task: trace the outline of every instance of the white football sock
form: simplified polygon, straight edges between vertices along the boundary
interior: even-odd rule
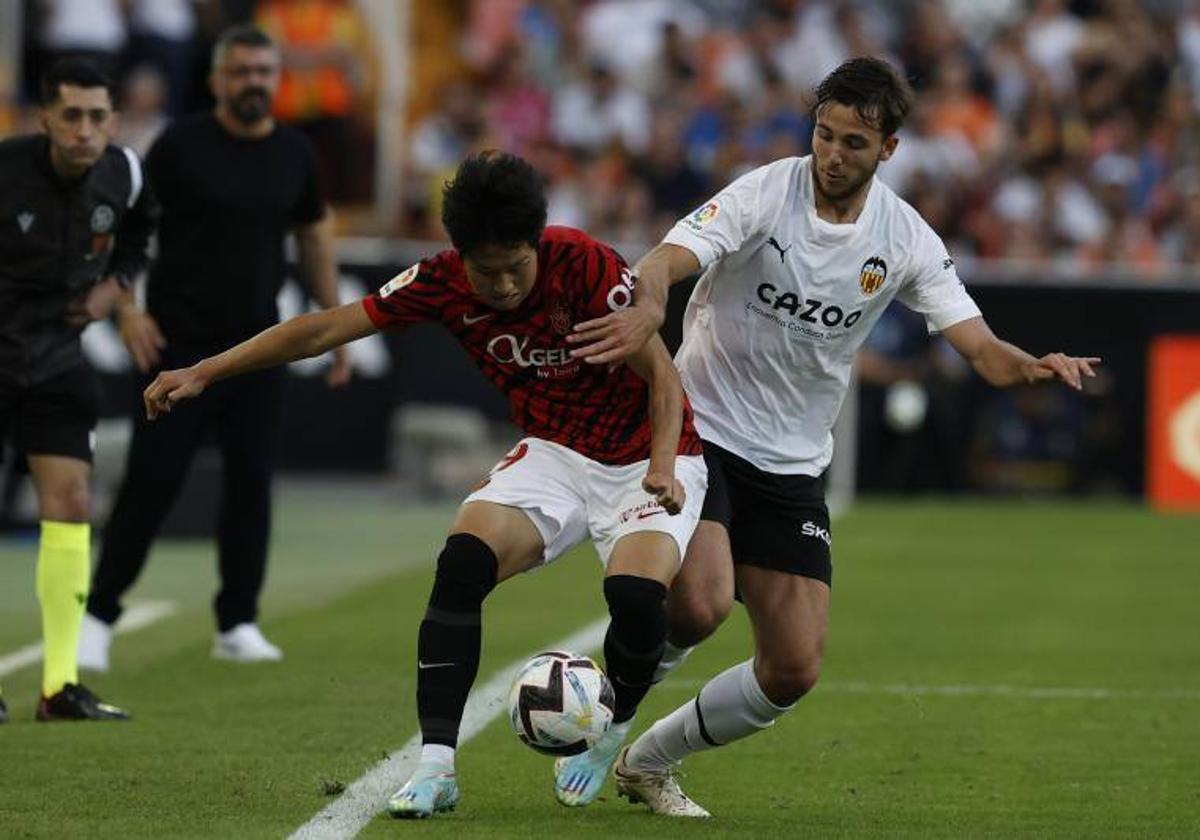
[[[733,742],[772,725],[777,718],[792,708],[775,706],[766,696],[755,678],[752,658],[718,675],[703,686],[697,697],[658,721],[632,744],[625,760],[633,769],[660,770],[668,768],[690,754]]]
[[[652,683],[658,683],[669,673],[682,663],[693,650],[694,646],[680,648],[675,646],[668,640],[665,644],[662,656],[652,678]]]
[[[424,765],[430,764],[454,768],[455,755],[456,751],[454,747],[440,744],[423,744],[419,764]]]

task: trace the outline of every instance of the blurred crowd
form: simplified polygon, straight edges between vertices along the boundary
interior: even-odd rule
[[[810,150],[810,92],[823,75],[853,54],[883,55],[902,67],[919,95],[894,159],[881,167],[879,176],[917,207],[959,255],[1093,266],[1126,262],[1144,273],[1200,258],[1200,3],[1189,0],[579,0],[474,0],[459,48],[468,70],[442,90],[434,110],[418,120],[411,134],[408,225],[415,232],[436,230],[437,187],[447,170],[467,149],[498,145],[528,156],[553,178],[552,218],[616,241],[654,242],[672,222],[729,180],[765,161]]]
[[[44,68],[63,55],[89,57],[117,81],[121,121],[117,141],[143,155],[170,119],[213,105],[207,85],[210,50],[221,30],[236,23],[255,22],[281,46],[282,76],[274,110],[277,117],[300,127],[313,140],[326,189],[335,202],[370,201],[371,183],[370,162],[374,136],[372,45],[362,14],[354,0],[10,0],[22,6],[20,18],[24,31],[21,65],[22,86],[6,104],[0,96],[0,135],[36,127],[37,84]]]
[[[0,134],[23,127],[19,102],[33,103],[36,74],[55,55],[85,52],[121,77],[122,141],[142,152],[169,118],[206,105],[207,48],[222,26],[255,20],[282,44],[286,73],[276,112],[315,139],[331,196],[340,203],[397,202],[393,235],[440,239],[439,186],[466,151],[487,147],[505,148],[529,157],[551,179],[551,219],[633,247],[655,242],[673,221],[730,180],[762,162],[810,150],[810,92],[823,75],[853,54],[881,54],[901,66],[919,94],[895,157],[880,168],[879,176],[918,208],[959,256],[1064,264],[1079,272],[1122,263],[1145,277],[1200,258],[1200,0],[411,0],[409,110],[396,166],[403,173],[401,197],[372,195],[377,133],[392,128],[375,122],[381,54],[393,48],[386,32],[372,31],[366,12],[374,0],[25,0],[24,98],[0,104]]]

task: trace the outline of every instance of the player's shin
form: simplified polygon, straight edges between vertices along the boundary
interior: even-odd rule
[[[773,725],[775,720],[793,707],[777,706],[769,700],[758,683],[752,659],[741,663],[716,676],[702,687],[697,697],[658,721],[630,746],[627,758],[628,766],[643,770],[665,770],[690,754],[733,742]]]
[[[36,586],[42,613],[44,652],[43,695],[49,697],[60,691],[65,685],[77,683],[76,653],[89,580],[90,526],[86,523],[62,522],[43,520],[36,573]]]
[[[639,703],[651,686],[654,669],[661,655],[667,632],[667,623],[663,606],[667,588],[658,581],[634,575],[612,574],[604,580],[604,592],[611,618],[604,645],[606,667],[614,695],[613,721],[607,731],[584,753],[558,760],[555,765],[555,796],[561,804],[573,807],[589,805],[597,797],[606,776],[632,725],[632,719]]]
[[[473,534],[454,534],[449,537],[437,563],[437,572],[427,611],[420,627],[418,642],[418,675],[417,704],[424,745],[422,760],[451,766],[463,710],[478,669],[481,645],[481,610],[483,601],[496,583],[497,559],[491,548]]]
[[[666,641],[667,621],[663,607],[667,588],[656,580],[630,575],[617,574],[607,577],[604,582],[604,592],[611,618],[604,644],[606,669],[614,688],[615,701],[614,724],[619,724],[632,719],[638,705],[649,689]]]

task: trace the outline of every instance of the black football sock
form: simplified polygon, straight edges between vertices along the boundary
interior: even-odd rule
[[[604,580],[604,592],[611,618],[604,644],[606,668],[614,689],[615,700],[614,723],[622,723],[632,718],[638,705],[651,686],[654,671],[662,655],[667,633],[667,620],[664,608],[667,587],[655,580],[629,575],[613,575]]]
[[[436,577],[426,613],[420,627],[418,642],[417,706],[424,744],[440,744],[455,748],[465,703],[478,670],[481,645],[481,607],[485,598],[496,584],[497,559],[493,551],[479,538],[469,534],[454,534],[449,537],[438,559]]]

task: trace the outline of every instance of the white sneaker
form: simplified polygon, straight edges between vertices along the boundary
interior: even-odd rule
[[[622,750],[615,763],[613,770],[618,795],[626,798],[632,803],[644,802],[654,813],[674,817],[709,818],[711,814],[683,793],[671,770],[643,770],[630,768],[627,763],[628,746]]]
[[[265,638],[257,625],[253,623],[243,623],[226,632],[217,634],[212,651],[213,658],[242,662],[255,662],[278,661],[284,657],[281,649],[271,643]]]
[[[112,626],[84,611],[77,649],[77,666],[81,669],[95,672],[106,673],[109,669],[109,649],[111,644],[113,631]]]

